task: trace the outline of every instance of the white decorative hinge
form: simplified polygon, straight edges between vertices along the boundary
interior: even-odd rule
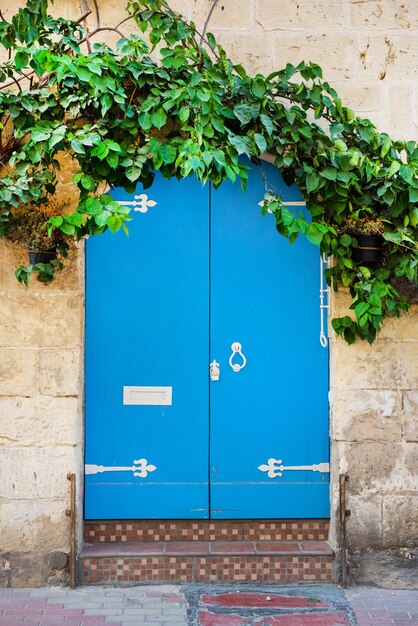
[[[319,290],[320,308],[320,334],[319,338],[321,346],[325,348],[328,346],[327,319],[324,311],[328,311],[330,307],[329,299],[330,295],[330,289],[325,280],[324,268],[328,268],[329,264],[328,256],[324,255],[320,255],[320,286]]]
[[[111,472],[129,471],[133,472],[133,476],[138,477],[145,478],[149,475],[147,474],[153,472],[158,468],[156,466],[148,463],[147,459],[143,458],[138,460],[134,460],[132,466],[107,466],[91,464],[85,464],[85,475],[91,475],[100,473]]]
[[[281,204],[284,206],[298,207],[302,207],[306,206],[306,202],[304,201],[283,201]],[[265,201],[263,200],[258,203],[258,207],[259,206],[263,208]],[[269,209],[268,209],[267,213],[274,213]]]
[[[283,461],[280,459],[269,458],[267,464],[265,464],[258,466],[258,469],[263,472],[267,472],[267,476],[272,479],[277,477],[281,477],[284,471],[311,471],[325,473],[330,473],[330,468],[329,463],[322,463],[310,465],[292,466],[287,466],[283,465]]]
[[[157,202],[148,198],[147,194],[141,193],[143,194],[134,195],[134,200],[130,201],[117,201],[119,205],[126,206],[132,206],[134,211],[138,211],[142,213],[148,212],[148,209],[156,206]]]

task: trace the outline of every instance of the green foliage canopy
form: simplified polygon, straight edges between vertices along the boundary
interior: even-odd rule
[[[263,153],[273,154],[275,166],[288,184],[296,183],[306,200],[310,221],[284,207],[279,195],[267,183],[263,213],[270,209],[275,216],[277,230],[292,242],[301,234],[334,260],[326,276],[336,291],[341,284],[351,290],[353,315],[332,320],[335,331],[351,344],[357,337],[373,342],[386,315],[398,315],[410,307],[406,298],[400,296],[393,283],[396,278],[417,281],[418,169],[418,147],[415,141],[395,141],[343,105],[335,90],[323,80],[321,67],[309,61],[267,75],[250,76],[241,65],[233,64],[211,33],[198,34],[195,26],[170,9],[165,0],[129,0],[127,10],[149,42],[136,35],[120,38],[115,49],[93,41],[80,23],[49,17],[46,0],[31,0],[9,21],[0,21],[0,43],[10,58],[0,66],[0,108],[4,174],[0,181],[0,235],[7,236],[17,207],[47,204],[56,191],[60,154],[70,154],[78,167],[72,181],[78,190],[78,206],[72,213],[50,216],[46,227],[51,236],[56,228],[66,240],[127,228],[130,212],[101,191],[104,183],[133,192],[138,182],[150,187],[157,169],[167,178],[195,175],[202,183],[209,181],[217,188],[224,180],[239,180],[244,188],[249,171],[240,158],[244,154],[257,166]],[[356,234],[347,230],[346,224],[378,221],[383,227],[385,258],[377,268],[355,262]],[[19,267],[15,275],[26,284],[33,269],[50,281],[55,265]],[[5,144],[6,129],[12,124],[13,151]]]

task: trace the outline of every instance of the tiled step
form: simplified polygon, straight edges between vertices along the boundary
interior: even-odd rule
[[[299,519],[297,520],[178,520],[163,521],[159,520],[133,521],[128,520],[120,521],[85,521],[84,532],[84,538],[86,542],[138,542],[171,541],[297,541],[309,540],[323,541],[328,539],[329,525],[329,519]]]
[[[237,581],[281,582],[302,581],[331,581],[331,571],[333,559],[333,552],[327,541],[181,541],[131,543],[123,542],[86,544],[80,557],[83,583],[177,582],[200,581],[226,582]]]

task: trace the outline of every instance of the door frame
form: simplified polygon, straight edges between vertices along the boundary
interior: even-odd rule
[[[334,474],[337,475],[333,467],[334,449],[333,442],[330,431],[331,421],[331,410],[330,392],[333,387],[332,380],[333,343],[330,339],[328,333],[326,333],[328,342],[328,399],[327,403],[328,409],[328,435],[330,459],[329,484],[330,516],[330,538],[335,540],[338,544],[336,530],[336,517],[337,503],[339,496],[339,489],[338,480],[334,482]],[[86,438],[85,423],[86,363],[85,354],[86,350],[85,337],[86,317],[84,314],[83,360],[83,431],[81,468],[79,475],[80,495],[78,500],[79,504],[79,508],[83,513],[80,517],[80,522],[78,526],[78,546],[82,545],[82,535],[84,524],[84,510],[85,502],[84,497],[85,475],[85,446]],[[263,161],[270,163],[274,165],[275,156],[265,153],[260,156]],[[327,326],[329,329],[329,321],[331,316],[332,300],[327,309]],[[83,246],[84,276],[86,267],[85,258],[86,245]],[[318,305],[318,335],[319,337],[320,317],[320,310]],[[86,282],[84,279],[84,295],[86,300]],[[318,287],[319,285],[319,270],[318,272]],[[187,521],[185,517],[183,521]]]

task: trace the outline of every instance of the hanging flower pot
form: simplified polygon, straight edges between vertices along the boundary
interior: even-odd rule
[[[49,263],[57,258],[57,254],[56,250],[52,250],[44,251],[46,250],[33,251],[29,250],[29,262],[31,265],[35,265],[39,263],[43,263],[44,264]]]
[[[357,263],[370,264],[375,264],[380,262],[383,255],[383,244],[384,240],[381,235],[373,235],[358,234],[354,235],[359,245],[354,250],[354,258]]]

